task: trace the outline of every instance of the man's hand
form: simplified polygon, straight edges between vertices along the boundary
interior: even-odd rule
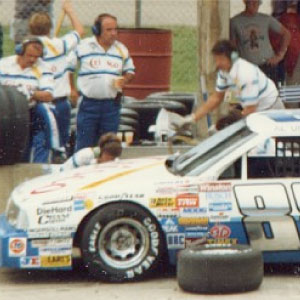
[[[113,86],[116,90],[121,91],[122,91],[122,90],[125,85],[125,78],[122,76],[119,77],[113,80]]]
[[[70,0],[64,0],[62,6],[62,7],[66,14],[69,14],[73,12],[73,8]]]
[[[74,109],[77,105],[77,103],[79,96],[79,94],[76,88],[71,88],[71,92],[69,98],[71,102],[71,105]]]
[[[170,125],[171,129],[176,131],[188,129],[191,124],[195,122],[195,118],[193,114],[183,117],[179,115],[175,117],[177,118],[172,118]]]
[[[278,63],[282,60],[284,56],[280,55],[282,54],[278,54],[270,58],[267,62],[269,65],[274,66],[278,65]]]

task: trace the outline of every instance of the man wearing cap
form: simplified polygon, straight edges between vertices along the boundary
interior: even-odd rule
[[[241,57],[259,66],[264,73],[277,84],[276,67],[278,64],[284,57],[290,41],[290,34],[288,30],[274,18],[271,16],[264,14],[258,12],[259,6],[262,2],[261,0],[243,0],[245,4],[245,10],[231,19],[230,24],[230,35],[231,40],[238,50],[240,57]],[[278,52],[274,54],[269,37],[269,30],[278,33],[281,37],[281,46]]]

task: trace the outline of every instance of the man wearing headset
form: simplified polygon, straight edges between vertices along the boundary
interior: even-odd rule
[[[64,11],[69,18],[74,29],[62,37],[60,38],[50,38],[50,33],[52,26],[51,17],[45,12],[39,12],[32,15],[29,21],[29,29],[31,34],[39,38],[43,43],[45,50],[43,60],[47,63],[54,74],[54,98],[53,103],[55,106],[55,114],[59,131],[61,149],[63,153],[69,139],[69,135],[71,112],[71,106],[68,97],[71,96],[70,71],[67,60],[67,56],[69,52],[75,49],[84,33],[84,29],[73,10],[70,0],[65,0],[62,7]],[[75,103],[77,99],[72,98]]]
[[[274,82],[270,79],[255,65],[239,57],[235,46],[228,40],[221,40],[216,43],[212,50],[216,66],[218,70],[216,84],[216,91],[209,97],[207,101],[196,110],[195,113],[179,119],[173,123],[173,126],[181,128],[198,120],[205,116],[220,105],[224,99],[226,89],[230,89],[238,100],[242,108],[242,116],[246,116],[256,111],[263,111],[271,109],[284,109],[284,105],[278,96],[278,92]]]
[[[6,57],[0,60],[0,85],[6,85],[15,86],[27,96],[31,110],[31,120],[32,124],[31,133],[32,137],[30,145],[31,153],[31,162],[47,162],[50,155],[50,149],[54,147],[58,146],[56,123],[53,119],[54,117],[49,105],[53,99],[53,86],[54,82],[53,75],[41,58],[44,50],[43,45],[40,40],[34,37],[30,37],[21,44],[16,47],[16,55]],[[52,132],[51,137],[47,132]]]
[[[78,84],[79,90],[82,96],[82,100],[79,107],[77,119],[77,138],[75,151],[95,145],[99,139],[99,137],[107,132],[117,132],[119,123],[120,107],[119,96],[125,84],[129,83],[134,77],[134,73],[135,69],[127,48],[117,40],[117,18],[109,14],[101,14],[96,18],[95,23],[92,29],[94,36],[83,40],[79,45],[74,55],[70,59],[71,63],[75,68],[78,59],[80,66],[78,74]]]

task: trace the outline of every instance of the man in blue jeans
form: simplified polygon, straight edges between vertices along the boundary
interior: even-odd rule
[[[29,21],[29,25],[30,33],[40,39],[44,46],[44,50],[43,60],[54,74],[54,89],[53,94],[54,98],[53,103],[55,107],[55,115],[59,132],[61,150],[59,154],[64,154],[68,141],[69,141],[70,129],[71,106],[69,102],[69,98],[72,93],[72,88],[70,84],[69,74],[70,72],[67,57],[70,51],[73,51],[79,43],[81,37],[84,33],[84,29],[73,8],[70,0],[64,0],[63,3],[62,8],[70,20],[73,29],[60,38],[56,37],[50,37],[50,33],[52,26],[52,22],[50,16],[44,12],[38,12],[32,15]]]
[[[119,96],[125,84],[129,83],[134,77],[134,65],[127,48],[117,40],[117,19],[113,16],[109,14],[101,14],[96,18],[95,23],[92,29],[94,36],[83,40],[70,58],[70,63],[75,68],[77,61],[81,62],[78,74],[78,86],[82,96],[82,100],[79,107],[77,119],[77,135],[75,152],[83,148],[95,146],[99,140],[100,136],[108,132],[117,132],[119,124],[120,106]]]

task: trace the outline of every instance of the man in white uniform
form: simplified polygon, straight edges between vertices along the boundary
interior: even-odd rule
[[[93,164],[102,163],[114,160],[120,156],[121,156],[122,150],[121,142],[118,138],[114,133],[109,133],[102,135],[99,141],[99,145],[96,147],[92,147],[84,148],[77,152],[72,156],[63,164],[59,168],[60,171],[64,171],[69,170],[83,166]]]
[[[91,28],[95,36],[82,40],[73,56],[70,60],[74,67],[77,65],[77,59],[80,63],[80,68],[78,74],[78,85],[82,98],[77,117],[77,130],[76,151],[86,147],[91,147],[96,145],[100,136],[108,132],[117,132],[119,123],[120,105],[119,96],[125,84],[129,83],[133,79],[135,69],[127,48],[121,43],[117,41],[117,18],[109,14],[102,14],[97,17],[94,26]]]
[[[57,131],[55,127],[56,123],[52,121],[53,115],[48,104],[53,100],[53,83],[54,85],[53,73],[49,71],[46,64],[40,59],[43,54],[43,45],[40,40],[33,38],[29,38],[22,43],[16,50],[17,54],[0,60],[0,84],[18,87],[22,92],[26,94],[31,106],[33,106],[31,110],[32,124],[33,125],[31,133],[32,137],[30,147],[32,151],[32,162],[47,162],[50,154],[50,150],[58,146]],[[51,127],[51,136],[46,136],[45,131],[45,127]]]
[[[215,92],[208,98],[207,102],[198,108],[195,113],[192,114],[178,120],[174,125],[180,127],[195,122],[205,116],[220,105],[224,99],[225,91],[231,89],[242,107],[242,115],[246,116],[256,111],[261,111],[273,109],[284,109],[284,106],[279,97],[277,89],[273,81],[267,77],[257,66],[239,57],[235,47],[227,40],[223,40],[216,43],[212,50],[218,71]]]
[[[84,29],[79,20],[74,12],[70,1],[65,0],[62,7],[71,22],[74,31],[71,31],[62,37],[60,38],[51,38],[49,37],[52,25],[50,16],[45,12],[39,12],[32,15],[29,22],[29,28],[31,34],[38,37],[42,42],[44,46],[45,52],[43,59],[49,66],[54,74],[54,98],[53,102],[55,106],[55,114],[60,136],[60,146],[64,149],[68,143],[70,126],[71,108],[68,98],[71,94],[70,77],[70,69],[67,60],[67,56],[69,52],[75,49],[84,33]]]

